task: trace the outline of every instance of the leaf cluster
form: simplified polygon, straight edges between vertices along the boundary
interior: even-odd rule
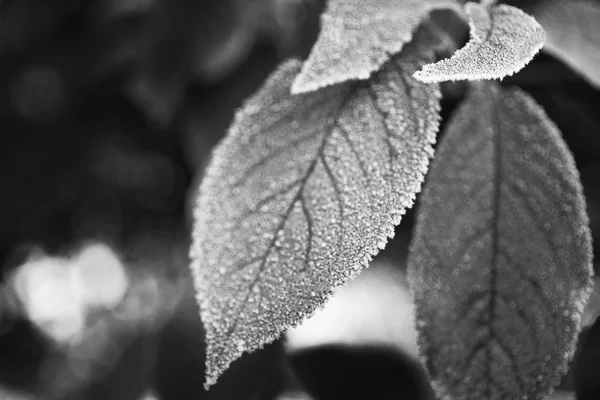
[[[582,313],[592,288],[592,246],[585,200],[576,164],[558,128],[529,94],[517,89],[506,89],[489,80],[507,78],[527,65],[543,47],[596,85],[597,30],[590,21],[600,8],[590,1],[578,0],[574,4],[539,2],[528,13],[511,5],[440,0],[330,1],[323,15],[321,33],[306,62],[285,61],[238,112],[225,140],[216,149],[198,193],[192,249],[192,269],[203,321],[207,332],[207,387],[213,384],[233,360],[270,342],[321,307],[337,287],[352,279],[385,244],[406,211],[412,206],[429,169],[409,256],[409,277],[416,308],[415,320],[423,362],[439,396],[451,399],[543,398],[557,385],[573,355]],[[440,120],[440,85],[449,81],[467,81],[467,96],[445,125],[444,138],[433,152]],[[470,40],[461,47],[453,31],[429,16],[441,10],[468,24]],[[577,16],[587,18],[580,26],[568,20]],[[447,59],[435,60],[441,54],[451,54]]]

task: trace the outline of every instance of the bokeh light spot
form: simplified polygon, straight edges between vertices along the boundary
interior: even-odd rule
[[[88,307],[103,307],[109,309],[115,307],[123,298],[129,285],[128,278],[122,263],[114,251],[107,246],[99,243],[89,245],[83,249],[79,255],[75,260],[74,274],[78,284],[82,289],[82,294],[85,302]]]

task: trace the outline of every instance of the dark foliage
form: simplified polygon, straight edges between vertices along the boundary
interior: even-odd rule
[[[313,348],[296,353],[291,356],[291,362],[298,377],[308,392],[318,400],[349,399],[347,400],[371,398],[375,393],[378,399],[394,399],[419,400],[434,399],[433,393],[423,370],[417,361],[395,349],[371,346],[361,347],[337,345],[330,345]]]

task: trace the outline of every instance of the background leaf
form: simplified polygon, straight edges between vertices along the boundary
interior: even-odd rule
[[[451,80],[467,80],[500,79],[506,76],[511,75],[523,68],[543,46],[545,38],[545,34],[542,28],[533,18],[517,8],[505,5],[500,5],[492,8],[491,12],[483,5],[470,2],[465,5],[469,19],[471,39],[464,47],[456,52],[451,58],[442,60],[434,64],[428,64],[415,74],[416,78],[424,82],[441,82]]]
[[[590,400],[597,399],[600,395],[600,373],[598,367],[600,360],[600,318],[597,318],[593,325],[583,333],[580,337],[581,342],[575,358],[573,367],[574,371],[574,382],[577,400]]]
[[[300,67],[297,61],[286,62],[273,74],[262,89],[239,112],[227,137],[216,150],[201,187],[196,210],[192,267],[207,335],[207,385],[212,385],[230,363],[245,351],[252,351],[273,340],[286,328],[297,324],[326,300],[332,290],[357,274],[385,244],[407,207],[412,205],[426,171],[439,121],[439,91],[437,86],[418,83],[410,75],[433,56],[426,48],[436,40],[429,31],[423,31],[419,41],[408,47],[367,83],[351,83],[300,96],[291,96],[289,88]]]
[[[516,89],[503,92],[495,84],[485,83],[476,89],[457,111],[441,144],[428,179],[409,257],[409,280],[415,299],[419,347],[429,373],[438,391],[456,399],[542,399],[560,379],[572,354],[583,308],[591,290],[591,240],[583,195],[574,161],[558,130],[541,109],[528,95]]]
[[[547,32],[547,38],[544,49],[550,54],[564,62],[580,74],[596,87],[600,87],[600,2],[585,0],[573,0],[568,2],[553,0],[538,3],[532,11],[533,14]]]
[[[455,0],[331,0],[325,13],[322,17],[322,26],[320,35],[310,55],[292,86],[292,93],[300,93],[313,91],[323,87],[350,80],[365,80],[393,56],[401,51],[402,47],[412,39],[414,31],[432,10],[446,8],[461,9]]]
[[[308,392],[314,395],[315,399],[326,400],[337,399],[360,400],[371,398],[375,390],[378,398],[384,399],[434,400],[435,396],[423,371],[417,360],[396,348],[383,346],[359,346],[333,345],[329,344],[308,349],[296,353],[291,356],[293,366],[296,373]]]

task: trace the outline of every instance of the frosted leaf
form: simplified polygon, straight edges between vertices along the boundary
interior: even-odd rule
[[[539,52],[545,42],[545,32],[535,19],[517,8],[506,5],[500,5],[493,7],[490,12],[484,5],[470,2],[465,5],[469,21],[471,38],[465,46],[454,53],[452,57],[425,66],[419,71],[415,73],[415,77],[424,82],[436,82],[464,80],[499,79],[511,75],[520,70]]]
[[[474,91],[453,117],[437,152],[421,198],[422,202],[408,261],[408,278],[414,295],[419,349],[436,390],[445,399],[542,399],[559,381],[572,354],[584,306],[592,289],[592,248],[584,197],[574,161],[557,128],[529,96],[517,89],[504,92],[494,83],[485,83]]]
[[[401,51],[402,47],[411,40],[415,31],[432,10],[449,8],[463,11],[455,0],[329,0],[327,9],[322,16],[320,35],[309,56],[292,86],[292,93],[296,94],[314,91],[327,86],[351,80],[366,80],[393,56]]]
[[[439,122],[439,88],[435,85],[422,84],[412,78],[412,72],[434,57],[427,49],[432,37],[425,29],[415,41],[389,62],[368,82],[350,82],[303,95],[291,96],[289,88],[301,65],[297,60],[285,63],[269,78],[264,86],[238,113],[228,135],[217,148],[200,189],[195,216],[194,238],[191,253],[192,265],[201,313],[207,332],[207,386],[212,385],[229,364],[245,351],[252,351],[275,339],[288,327],[297,325],[324,303],[334,289],[355,276],[385,244],[407,208],[411,207],[426,172]]]
[[[547,39],[544,50],[561,60],[578,72],[592,84],[600,88],[600,3],[588,0],[572,0],[567,2],[556,0],[547,0],[536,5],[532,13],[547,32]]]

